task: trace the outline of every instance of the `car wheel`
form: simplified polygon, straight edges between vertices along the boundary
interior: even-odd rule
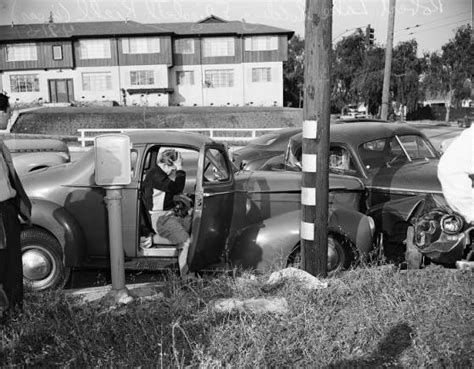
[[[423,264],[423,256],[421,252],[417,249],[413,241],[414,239],[414,226],[409,226],[407,232],[406,247],[405,258],[407,269],[420,269]]]
[[[349,241],[345,242],[340,242],[339,238],[332,235],[328,235],[328,256],[327,271],[328,275],[336,274],[338,272],[342,270],[348,269],[354,259],[354,254],[351,247]],[[287,263],[289,267],[301,268],[301,248],[299,244],[292,253],[289,258]]]
[[[63,288],[69,277],[70,273],[70,269],[65,266],[62,260],[62,250],[58,241],[48,233],[42,230],[36,229],[26,229],[21,234],[21,242],[24,284],[35,290],[42,290],[56,288]]]

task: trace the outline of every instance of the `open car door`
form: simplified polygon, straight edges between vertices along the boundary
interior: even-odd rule
[[[196,176],[195,199],[192,232],[192,240],[187,259],[190,271],[197,271],[221,263],[229,232],[233,210],[234,196],[234,182],[233,173],[225,146],[215,143],[204,146],[199,153],[198,166]]]

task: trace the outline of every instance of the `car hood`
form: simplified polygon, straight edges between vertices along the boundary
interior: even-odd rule
[[[280,171],[275,172],[263,171],[246,172],[244,171],[236,177],[244,180],[237,181],[237,190],[249,192],[301,192],[301,184],[302,172]],[[357,178],[350,176],[331,174],[329,176],[329,187],[331,191],[343,190],[346,191],[360,191],[364,189],[363,183]]]
[[[437,176],[438,159],[424,160],[414,161],[401,166],[396,166],[389,168],[381,168],[376,171],[369,173],[367,187],[385,188],[391,191],[413,192],[414,194],[421,193],[442,193],[441,186]]]

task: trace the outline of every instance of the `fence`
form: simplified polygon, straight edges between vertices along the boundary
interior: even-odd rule
[[[94,137],[100,134],[111,133],[123,133],[129,131],[134,131],[138,130],[147,131],[171,131],[192,132],[204,134],[208,136],[212,139],[218,141],[226,142],[231,144],[246,143],[254,138],[258,137],[257,133],[266,133],[266,132],[278,130],[280,128],[259,128],[255,129],[243,128],[180,128],[172,129],[174,128],[158,129],[139,129],[135,128],[121,129],[117,128],[107,129],[94,129],[78,129],[79,135],[78,140],[81,144],[82,147],[86,147],[87,142],[94,142]]]

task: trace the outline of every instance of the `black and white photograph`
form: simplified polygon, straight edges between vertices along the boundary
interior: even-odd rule
[[[474,272],[474,114],[472,1],[461,0],[0,0],[0,368],[467,368],[474,366],[472,313]]]

